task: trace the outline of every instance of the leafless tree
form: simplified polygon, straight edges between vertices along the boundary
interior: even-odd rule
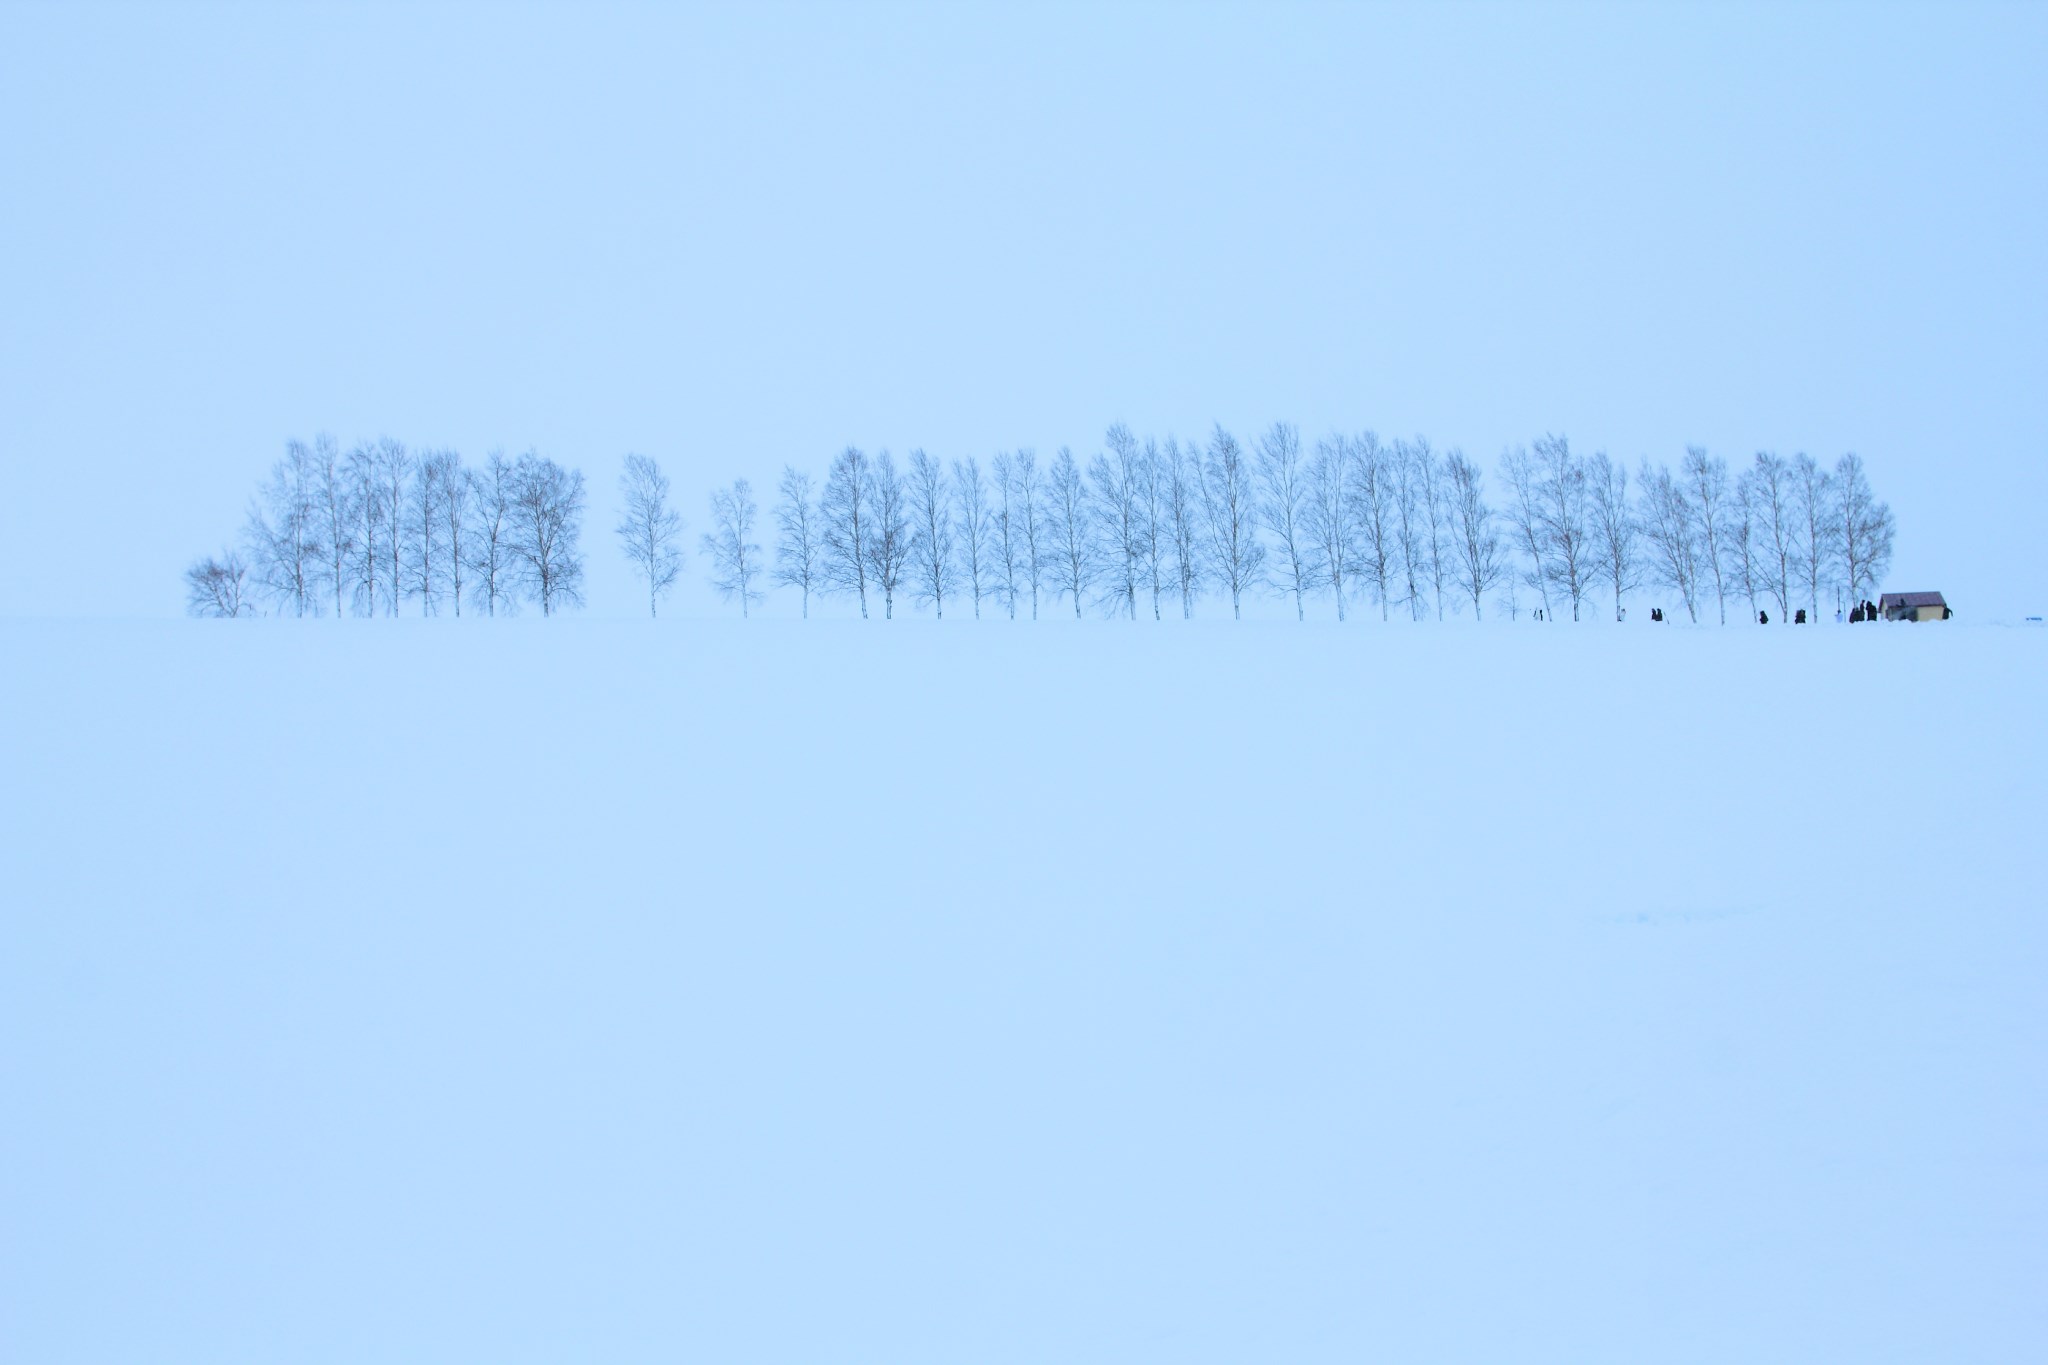
[[[1107,452],[1092,459],[1088,475],[1092,491],[1088,503],[1100,552],[1098,558],[1113,604],[1131,620],[1136,620],[1136,595],[1141,578],[1144,554],[1141,509],[1142,459],[1137,440],[1122,422],[1110,426],[1106,438]]]
[[[873,469],[869,458],[856,447],[848,447],[833,461],[820,504],[822,581],[834,590],[857,596],[863,620],[868,618],[868,580],[870,552]]]
[[[407,573],[406,595],[420,600],[423,616],[436,616],[447,583],[449,550],[445,535],[449,486],[460,479],[459,459],[453,451],[423,452],[414,463],[412,483],[405,507],[403,535]]]
[[[1511,622],[1519,621],[1519,588],[1527,583],[1528,579],[1511,566],[1505,566],[1501,577],[1502,591],[1499,600],[1505,607]]]
[[[1808,598],[1809,619],[1818,623],[1820,579],[1837,557],[1837,534],[1840,523],[1836,508],[1837,496],[1832,475],[1802,451],[1794,457],[1792,469],[1792,498],[1799,562],[1803,569]]]
[[[1837,544],[1842,560],[1845,585],[1852,601],[1868,600],[1876,591],[1877,582],[1888,566],[1893,553],[1894,519],[1887,503],[1875,499],[1860,457],[1850,452],[1839,459],[1833,472],[1838,495],[1835,506],[1839,522]]]
[[[1445,582],[1454,551],[1449,543],[1452,529],[1452,506],[1445,465],[1435,455],[1426,439],[1417,437],[1416,448],[1421,483],[1428,555],[1428,573],[1438,622],[1444,619]]]
[[[1605,452],[1596,452],[1586,467],[1592,498],[1594,551],[1607,572],[1614,599],[1617,623],[1625,618],[1624,594],[1638,585],[1641,571],[1637,553],[1637,523],[1629,500],[1627,471],[1620,463],[1610,460]],[[1671,483],[1667,472],[1664,482]]]
[[[934,607],[935,619],[943,619],[944,596],[954,586],[953,534],[950,507],[952,498],[943,464],[920,448],[910,454],[907,483],[909,520],[911,525],[909,562],[914,600],[921,606],[928,603]]]
[[[1393,576],[1397,556],[1396,511],[1398,477],[1393,454],[1372,431],[1365,431],[1352,443],[1354,477],[1352,481],[1352,516],[1363,576],[1371,583],[1382,610],[1383,622],[1389,619]]]
[[[1303,464],[1298,430],[1290,423],[1276,422],[1260,438],[1256,454],[1258,488],[1257,511],[1277,549],[1276,577],[1282,590],[1292,594],[1297,610],[1297,621],[1305,620],[1305,594],[1313,588],[1321,575],[1316,560],[1316,541],[1311,532],[1310,482]]]
[[[1481,619],[1482,598],[1507,576],[1492,513],[1483,496],[1483,473],[1455,447],[1445,461],[1460,587],[1472,597],[1475,620]]]
[[[515,467],[510,546],[545,617],[566,607],[583,605],[582,585],[584,569],[580,548],[581,517],[585,506],[584,477],[530,451],[520,457]]]
[[[965,460],[955,460],[952,467],[952,485],[954,500],[953,527],[975,619],[980,619],[982,602],[994,586],[992,552],[992,522],[987,486],[977,459],[969,455]]]
[[[454,616],[460,618],[465,584],[464,574],[470,549],[468,541],[473,483],[470,473],[453,452],[449,452],[449,463],[444,473],[442,509],[444,528],[445,560],[447,572],[446,582]]]
[[[1566,437],[1551,434],[1534,441],[1534,454],[1538,471],[1538,498],[1544,542],[1549,551],[1550,571],[1557,585],[1571,603],[1574,622],[1579,620],[1581,604],[1588,587],[1594,562],[1591,516],[1590,482],[1584,461],[1571,453]]]
[[[1038,620],[1040,595],[1046,572],[1050,565],[1050,545],[1045,516],[1045,490],[1032,449],[1019,449],[1012,462],[1013,484],[1011,488],[1012,504],[1023,552],[1021,560],[1029,590],[1032,620]]]
[[[360,521],[354,503],[354,488],[336,438],[324,433],[316,436],[312,449],[317,533],[324,549],[320,573],[333,595],[336,618],[346,616],[345,603],[353,585],[354,538]]]
[[[1712,575],[1720,624],[1726,625],[1726,595],[1725,572],[1729,490],[1727,466],[1724,460],[1710,457],[1704,447],[1688,446],[1683,467],[1683,479],[1692,503],[1692,514],[1701,537],[1700,558],[1705,570]]]
[[[1139,478],[1138,495],[1140,551],[1144,576],[1149,585],[1155,621],[1163,620],[1162,603],[1165,587],[1170,539],[1167,520],[1167,492],[1165,463],[1157,442],[1148,436],[1143,446],[1138,463]]]
[[[313,453],[300,441],[290,441],[248,510],[246,536],[255,585],[284,612],[300,617],[318,614],[317,582],[325,558],[315,500],[317,477]]]
[[[344,475],[358,528],[350,540],[354,607],[358,615],[369,617],[377,615],[384,596],[383,567],[386,561],[383,545],[390,529],[384,517],[384,502],[378,491],[377,446],[363,441],[352,447],[345,460]]]
[[[729,488],[715,489],[711,496],[711,530],[701,537],[700,549],[712,563],[711,585],[727,601],[737,599],[742,607],[743,619],[749,616],[751,606],[760,602],[765,594],[757,587],[763,570],[761,546],[750,542],[759,513],[748,480],[738,479]]]
[[[647,586],[651,618],[658,616],[658,602],[672,589],[680,575],[684,557],[682,544],[683,518],[669,505],[670,482],[652,457],[629,453],[624,459],[620,485],[623,509],[615,530],[627,558]],[[723,491],[713,495],[714,510]],[[743,616],[747,597],[742,593]]]
[[[1331,589],[1339,622],[1346,620],[1346,580],[1355,567],[1356,552],[1351,503],[1351,469],[1354,459],[1349,439],[1339,434],[1318,441],[1315,455],[1308,466],[1304,524],[1317,572],[1316,585]]]
[[[1756,560],[1762,583],[1780,607],[1780,624],[1789,623],[1791,593],[1796,560],[1796,539],[1792,497],[1792,473],[1787,461],[1771,452],[1759,452],[1750,472],[1752,480],[1752,509],[1755,519]]]
[[[1202,469],[1201,495],[1210,571],[1230,597],[1234,619],[1241,619],[1241,595],[1259,581],[1267,555],[1256,534],[1256,503],[1249,464],[1237,439],[1218,423],[1214,430]]]
[[[1700,579],[1702,545],[1691,490],[1662,466],[1652,466],[1645,458],[1640,471],[1641,524],[1658,580],[1678,591],[1691,619],[1696,622]]]
[[[1090,542],[1090,501],[1081,471],[1070,450],[1063,446],[1047,472],[1046,501],[1047,525],[1056,595],[1063,593],[1071,597],[1077,619],[1081,616],[1085,594],[1095,577],[1095,565]]]
[[[486,615],[494,617],[517,608],[517,557],[512,549],[515,523],[514,510],[517,499],[517,467],[499,450],[492,450],[481,467],[468,472],[471,518],[467,546],[469,567],[477,577]]]
[[[378,518],[383,531],[383,576],[386,586],[385,602],[388,615],[397,616],[407,583],[404,561],[407,492],[412,478],[413,458],[403,443],[385,436],[376,445],[374,495],[378,502]]]
[[[1175,438],[1169,437],[1165,451],[1164,480],[1174,580],[1180,595],[1184,619],[1192,619],[1192,605],[1205,577],[1201,509],[1201,476],[1199,450],[1192,445],[1184,448]]]
[[[1421,620],[1425,606],[1420,577],[1426,568],[1428,550],[1424,543],[1426,524],[1423,507],[1422,453],[1415,444],[1397,440],[1394,447],[1393,485],[1394,503],[1394,529],[1403,575],[1404,599],[1413,620]]]
[[[993,543],[997,566],[996,589],[999,600],[1011,619],[1015,619],[1021,589],[1023,546],[1021,511],[1013,501],[1013,494],[1016,490],[1017,475],[1012,458],[1006,451],[994,456],[991,470],[997,499],[993,520]]]
[[[801,592],[803,618],[807,620],[809,599],[814,589],[822,588],[824,551],[819,514],[813,503],[812,481],[809,475],[791,466],[785,466],[780,482],[776,514],[778,537],[773,583],[796,588]]]
[[[1527,558],[1528,567],[1522,571],[1522,581],[1538,590],[1545,621],[1552,617],[1546,531],[1540,492],[1540,475],[1536,464],[1525,448],[1516,448],[1502,454],[1502,471],[1510,493],[1506,512],[1516,548]]]
[[[245,595],[248,576],[247,566],[242,556],[233,550],[227,550],[218,558],[209,556],[192,564],[186,571],[187,611],[191,616],[229,618],[255,614]]]
[[[1730,566],[1747,600],[1750,619],[1753,623],[1758,616],[1757,599],[1765,578],[1761,570],[1761,537],[1758,529],[1763,518],[1761,493],[1754,467],[1744,471],[1735,482],[1734,517],[1729,521]]]
[[[867,538],[869,575],[884,594],[885,619],[893,619],[893,598],[908,565],[911,545],[911,526],[906,485],[889,452],[884,450],[875,458],[870,481],[870,534]]]

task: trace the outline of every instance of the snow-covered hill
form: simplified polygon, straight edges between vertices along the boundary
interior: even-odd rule
[[[15,1360],[1017,1360],[2014,1361],[2048,1341],[2048,944],[2040,866],[2047,631],[1960,626],[1700,630],[1645,625],[1444,627],[528,620],[492,623],[0,623],[0,1342]]]

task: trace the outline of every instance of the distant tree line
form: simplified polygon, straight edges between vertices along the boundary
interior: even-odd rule
[[[1580,457],[1562,436],[1547,436],[1501,457],[1497,506],[1480,467],[1456,448],[1439,454],[1428,441],[1334,434],[1305,449],[1296,427],[1277,422],[1248,446],[1219,424],[1204,444],[1142,438],[1118,423],[1085,465],[1066,447],[1043,465],[1029,449],[943,463],[916,449],[904,464],[850,447],[832,461],[820,489],[806,471],[785,469],[774,514],[777,543],[767,582],[799,591],[805,616],[813,595],[838,595],[889,618],[901,597],[942,619],[947,608],[1037,618],[1042,608],[1123,617],[1192,617],[1205,598],[1227,603],[1236,618],[1250,596],[1278,596],[1306,620],[1312,602],[1326,604],[1340,622],[1360,602],[1418,620],[1486,609],[1578,618],[1602,595],[1621,618],[1630,594],[1650,583],[1671,590],[1692,621],[1706,611],[1725,624],[1730,601],[1817,613],[1824,596],[1845,603],[1873,592],[1892,555],[1894,520],[1853,453],[1826,470],[1809,457],[1761,453],[1739,473],[1695,446],[1676,469],[1642,460],[1631,491],[1629,470],[1603,453]],[[758,550],[721,527],[714,582],[727,596],[757,602]],[[751,527],[754,504],[743,481],[715,496],[714,506],[740,503]]]
[[[770,587],[795,590],[806,618],[814,597],[834,596],[889,619],[897,606],[1036,617],[1042,609],[1159,620],[1213,600],[1240,616],[1248,597],[1279,597],[1303,619],[1316,603],[1343,619],[1360,603],[1416,619],[1486,611],[1578,619],[1603,598],[1620,619],[1631,594],[1650,584],[1673,593],[1690,620],[1727,621],[1730,601],[1792,615],[1871,596],[1891,559],[1895,521],[1853,453],[1826,469],[1808,456],[1761,453],[1739,470],[1693,446],[1676,468],[1641,460],[1635,476],[1603,452],[1582,457],[1557,435],[1503,453],[1492,497],[1483,470],[1455,447],[1440,455],[1427,440],[1336,434],[1305,448],[1295,427],[1282,421],[1247,446],[1219,424],[1204,443],[1141,438],[1117,423],[1085,465],[1066,447],[1043,464],[1030,449],[944,462],[916,449],[903,461],[849,447],[831,462],[821,483],[792,465],[777,488],[772,558],[753,540],[760,512],[747,480],[714,491],[700,548],[712,587],[748,616]],[[450,451],[412,456],[390,440],[342,453],[327,439],[290,445],[252,506],[242,551],[200,561],[187,572],[193,612],[236,616],[260,604],[287,613],[396,614],[402,601],[459,615],[466,582],[473,609],[491,615],[536,602],[545,613],[581,604],[583,477],[532,454],[467,471]],[[655,611],[682,575],[684,524],[657,463],[637,454],[626,457],[618,538]]]

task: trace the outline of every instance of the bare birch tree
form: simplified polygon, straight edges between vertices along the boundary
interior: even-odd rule
[[[1147,437],[1139,458],[1139,536],[1144,577],[1148,581],[1155,622],[1163,619],[1162,602],[1165,588],[1170,540],[1166,512],[1166,474],[1163,455],[1155,439]]]
[[[822,581],[831,589],[857,597],[862,618],[867,620],[873,470],[867,455],[850,445],[834,461],[829,472],[820,504]]]
[[[460,477],[459,461],[453,451],[424,451],[414,463],[412,480],[406,504],[403,534],[407,571],[406,596],[420,600],[423,616],[436,616],[446,587],[448,549],[445,532],[449,484]]]
[[[1249,464],[1236,438],[1218,423],[1214,429],[1202,470],[1201,492],[1211,574],[1230,596],[1234,619],[1241,619],[1242,595],[1259,581],[1266,559],[1265,547],[1258,541],[1256,503]]]
[[[1521,581],[1539,591],[1544,620],[1551,619],[1549,555],[1539,486],[1540,478],[1536,464],[1525,448],[1515,448],[1502,455],[1502,470],[1510,494],[1506,512],[1516,548],[1527,558],[1527,568],[1521,570]]]
[[[384,540],[387,530],[383,513],[384,501],[378,494],[377,446],[361,441],[351,448],[344,464],[351,505],[355,513],[357,529],[350,541],[354,607],[358,615],[369,617],[377,616],[383,597]]]
[[[1780,609],[1780,624],[1789,624],[1791,595],[1796,562],[1796,539],[1792,500],[1792,477],[1789,463],[1772,452],[1759,452],[1749,473],[1752,479],[1752,507],[1758,551],[1756,557],[1761,581]]]
[[[1835,505],[1837,498],[1832,475],[1802,451],[1794,457],[1792,469],[1792,498],[1799,562],[1803,568],[1810,621],[1819,621],[1819,592],[1822,576],[1837,557],[1837,531],[1839,520]]]
[[[994,588],[991,525],[992,520],[987,486],[977,459],[970,456],[963,460],[955,460],[952,467],[952,485],[954,501],[953,528],[961,566],[975,619],[980,620],[982,600]]]
[[[910,562],[913,598],[918,605],[932,604],[936,619],[943,620],[944,596],[953,586],[954,572],[951,491],[942,462],[915,448],[910,455],[907,481],[909,518],[911,523]]]
[[[1044,488],[1033,450],[1019,449],[1012,462],[1013,483],[1010,490],[1023,553],[1021,559],[1029,592],[1032,620],[1038,620],[1040,594],[1050,559],[1050,547],[1044,513]]]
[[[700,550],[711,562],[710,584],[725,601],[739,601],[744,619],[750,616],[750,608],[764,599],[758,584],[763,573],[762,548],[751,541],[759,511],[748,480],[737,479],[729,488],[715,489],[711,496],[711,529],[700,537]]]
[[[249,507],[245,533],[255,585],[284,613],[300,617],[319,614],[318,581],[326,554],[319,533],[315,496],[317,482],[314,455],[303,442],[291,441]]]
[[[1763,514],[1761,509],[1762,499],[1754,467],[1744,471],[1735,482],[1734,515],[1730,522],[1730,564],[1747,601],[1750,621],[1754,624],[1758,615],[1757,599],[1764,580],[1760,565],[1761,550],[1759,528]]]
[[[1692,514],[1701,536],[1700,561],[1706,573],[1711,574],[1720,624],[1726,625],[1726,591],[1725,574],[1729,487],[1726,461],[1710,457],[1704,447],[1688,446],[1683,467],[1684,483],[1692,503]]]
[[[1369,429],[1353,441],[1352,519],[1355,526],[1362,575],[1368,580],[1382,609],[1383,622],[1389,620],[1395,563],[1398,553],[1395,506],[1398,477],[1392,452]]]
[[[491,451],[482,466],[468,473],[471,520],[468,541],[469,567],[477,578],[486,616],[494,617],[517,607],[516,557],[512,548],[518,470],[499,449]]]
[[[1460,588],[1472,598],[1476,622],[1482,617],[1482,598],[1506,576],[1493,515],[1483,495],[1483,477],[1480,468],[1455,447],[1448,455],[1445,462]]]
[[[1679,592],[1690,618],[1696,623],[1701,571],[1701,548],[1696,512],[1689,489],[1662,466],[1652,466],[1645,458],[1640,469],[1641,526],[1651,554],[1657,580]]]
[[[354,537],[358,527],[358,516],[353,499],[353,485],[342,453],[334,436],[323,433],[315,437],[312,452],[314,474],[317,532],[324,550],[320,572],[333,596],[336,619],[346,616],[346,601],[353,587]]]
[[[514,469],[510,546],[529,588],[546,617],[570,606],[582,607],[584,566],[580,548],[581,519],[585,504],[584,477],[530,451],[520,457]]]
[[[1308,465],[1304,518],[1305,533],[1311,545],[1316,573],[1315,586],[1331,589],[1339,623],[1346,619],[1346,581],[1353,570],[1356,552],[1351,511],[1351,486],[1350,471],[1353,459],[1349,440],[1340,433],[1318,441],[1315,455]]]
[[[1310,530],[1309,480],[1303,466],[1298,430],[1290,423],[1276,422],[1261,437],[1257,448],[1258,512],[1277,549],[1276,577],[1282,590],[1292,594],[1299,621],[1305,621],[1305,597],[1320,577],[1315,555],[1316,542]]]
[[[454,452],[448,452],[448,464],[444,472],[442,507],[447,589],[454,616],[460,618],[465,585],[466,557],[470,549],[467,536],[471,513],[470,505],[473,485],[469,472]]]
[[[1837,491],[1836,512],[1840,522],[1837,543],[1842,560],[1845,585],[1852,601],[1868,600],[1877,592],[1877,583],[1891,561],[1895,525],[1889,505],[1875,498],[1860,458],[1851,452],[1838,459],[1834,473]]]
[[[813,503],[812,480],[808,474],[786,465],[778,487],[776,559],[773,582],[800,590],[802,619],[807,619],[810,595],[822,587],[823,546],[818,512]]]
[[[1637,552],[1638,525],[1629,499],[1627,470],[1620,463],[1611,460],[1604,452],[1596,452],[1586,467],[1592,498],[1594,549],[1609,577],[1617,623],[1625,618],[1624,594],[1639,585],[1640,569]],[[1666,472],[1665,483],[1671,482]]]
[[[1572,454],[1566,437],[1549,434],[1532,443],[1538,471],[1538,502],[1544,539],[1550,552],[1550,569],[1560,590],[1570,600],[1574,622],[1580,620],[1580,608],[1590,582],[1594,560],[1591,526],[1590,483],[1584,461]]]
[[[1047,473],[1046,500],[1047,519],[1056,596],[1063,593],[1071,598],[1077,619],[1081,617],[1086,592],[1094,578],[1095,568],[1090,542],[1090,502],[1083,477],[1070,449],[1062,446]]]
[[[1123,423],[1111,425],[1106,437],[1107,452],[1092,459],[1089,474],[1092,495],[1089,504],[1100,554],[1100,566],[1107,578],[1111,597],[1128,619],[1136,620],[1137,591],[1141,581],[1144,557],[1141,506],[1141,453],[1136,439]]]
[[[1445,582],[1452,555],[1449,539],[1452,523],[1452,510],[1444,463],[1436,457],[1426,438],[1418,437],[1416,443],[1418,467],[1421,478],[1426,545],[1428,554],[1428,576],[1438,622],[1444,619]]]
[[[1511,565],[1504,565],[1501,577],[1502,591],[1500,600],[1505,606],[1511,622],[1519,621],[1519,587],[1526,585],[1527,580]]]
[[[1184,449],[1175,438],[1169,437],[1165,451],[1164,478],[1174,583],[1179,591],[1184,619],[1192,619],[1192,605],[1202,586],[1204,571],[1202,544],[1199,452],[1192,444]]]
[[[671,484],[653,458],[629,452],[624,458],[620,482],[622,512],[614,530],[629,562],[648,588],[650,617],[658,617],[658,604],[679,579],[684,557],[682,544],[683,518],[669,504]]]
[[[996,497],[993,519],[993,543],[996,559],[997,594],[1010,619],[1015,620],[1021,590],[1023,546],[1020,512],[1013,502],[1017,476],[1011,456],[1005,451],[994,456],[991,471]]]
[[[885,619],[893,619],[893,600],[909,561],[911,545],[911,526],[906,485],[890,453],[885,449],[875,458],[870,481],[870,534],[868,538],[868,572],[883,594]]]
[[[411,481],[414,461],[405,444],[393,438],[385,437],[378,441],[375,453],[375,496],[378,502],[378,517],[383,533],[383,557],[382,576],[386,585],[385,600],[388,615],[397,617],[407,584],[404,562],[407,491]]]
[[[1421,576],[1425,572],[1427,549],[1423,542],[1425,526],[1421,453],[1415,444],[1397,440],[1394,447],[1394,529],[1402,571],[1404,598],[1412,620],[1421,620],[1425,607]]]

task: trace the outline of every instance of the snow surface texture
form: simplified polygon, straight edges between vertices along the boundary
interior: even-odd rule
[[[1843,628],[1185,625],[525,622],[1,624],[0,1354],[11,1360],[2020,1361],[2048,1344],[2048,1028],[2040,851],[2048,632],[1956,625]]]

